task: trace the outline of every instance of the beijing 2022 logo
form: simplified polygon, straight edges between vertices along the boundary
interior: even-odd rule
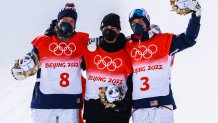
[[[59,44],[55,43],[51,43],[49,46],[49,51],[53,52],[56,56],[59,56],[64,54],[64,55],[68,56],[72,55],[73,52],[76,51],[76,47],[74,43],[72,42],[67,45],[66,43],[62,42]]]
[[[139,48],[133,48],[131,52],[131,57],[134,57],[136,61],[138,61],[142,59],[142,58],[146,59],[150,59],[153,55],[154,54],[157,52],[157,46],[153,44],[149,45],[148,47],[144,46],[139,46]]]
[[[100,55],[96,55],[94,58],[94,63],[97,67],[97,68],[101,70],[104,69],[108,69],[110,71],[114,71],[118,68],[121,67],[122,63],[122,60],[119,58],[112,59],[111,57],[107,56],[103,57],[103,59]]]

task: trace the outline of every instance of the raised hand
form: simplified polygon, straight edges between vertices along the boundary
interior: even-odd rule
[[[187,7],[192,10],[196,12],[196,16],[198,17],[201,16],[201,7],[199,3],[197,1],[189,0],[187,4]]]

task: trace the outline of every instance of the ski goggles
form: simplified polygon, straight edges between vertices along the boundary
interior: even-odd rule
[[[148,19],[149,21],[150,19],[150,18],[146,11],[143,9],[135,9],[131,11],[129,15],[129,20],[135,17],[144,17]]]

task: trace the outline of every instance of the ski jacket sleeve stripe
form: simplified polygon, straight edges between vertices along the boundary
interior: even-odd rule
[[[196,44],[196,41],[195,41],[198,35],[200,28],[200,21],[201,17],[195,17],[197,16],[193,13],[192,12],[192,16],[190,20],[189,19],[189,23],[185,33],[181,33],[180,35],[174,35],[172,39],[172,43],[170,49],[170,53],[168,54],[172,55],[183,50]]]

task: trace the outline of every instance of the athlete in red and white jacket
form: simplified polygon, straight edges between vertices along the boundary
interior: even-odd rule
[[[110,13],[104,17],[101,23],[101,27],[102,35],[104,35],[92,40],[99,40],[99,47],[94,50],[87,48],[84,53],[84,57],[86,66],[86,72],[87,76],[86,83],[85,99],[84,108],[84,118],[86,121],[86,123],[128,123],[131,115],[132,105],[132,83],[131,79],[132,67],[130,60],[130,58],[125,49],[125,45],[126,39],[124,35],[119,31],[121,30],[120,23],[120,17],[114,13]],[[108,108],[102,103],[99,95],[102,88],[106,88],[106,99],[108,103],[115,103],[117,107],[112,107]],[[120,96],[122,98],[120,103],[118,100]],[[123,93],[121,89],[117,89],[123,86]]]
[[[74,6],[74,4],[69,4],[67,3],[64,9],[63,9],[58,13],[57,22],[54,33],[57,35],[48,36],[42,35],[35,38],[32,42],[33,47],[34,47],[32,52],[35,52],[38,56],[39,60],[41,64],[40,68],[37,73],[37,81],[34,88],[31,105],[32,111],[32,117],[33,123],[79,123],[79,109],[82,108],[82,90],[81,69],[82,55],[89,39],[88,33],[78,32],[75,31],[77,16]],[[12,69],[12,73],[17,80],[21,77],[15,72],[19,71]]]
[[[131,37],[131,39],[127,42],[126,47],[127,51],[131,58],[133,69],[133,106],[134,110],[133,115],[133,122],[136,123],[174,123],[173,111],[176,107],[170,85],[171,81],[171,69],[173,61],[174,54],[194,45],[196,42],[195,40],[199,32],[200,26],[200,7],[198,3],[193,1],[189,4],[196,5],[189,8],[195,11],[192,14],[192,18],[190,19],[188,27],[185,33],[181,33],[180,35],[176,35],[167,33],[157,34],[149,39],[149,35],[148,31],[150,28],[150,19],[148,13],[143,9],[135,9],[130,12],[129,19],[130,24],[132,29],[134,33]]]

